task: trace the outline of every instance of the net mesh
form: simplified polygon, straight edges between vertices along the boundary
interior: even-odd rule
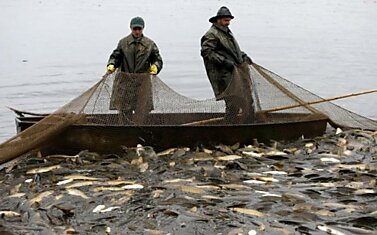
[[[226,89],[217,99],[197,100],[179,94],[170,88],[156,76],[145,74],[131,74],[118,71],[103,78],[88,90],[55,112],[0,145],[0,163],[12,159],[41,145],[58,136],[64,129],[73,124],[85,126],[135,126],[222,125],[233,125],[255,123],[285,122],[291,118],[302,119],[314,118],[321,114],[327,115],[331,124],[341,127],[377,130],[377,122],[349,111],[329,102],[325,102],[313,105],[306,105],[307,101],[322,100],[320,97],[260,66],[255,64],[251,66],[243,64],[233,70],[233,78]],[[277,107],[294,105],[298,104],[301,106],[277,111],[270,110]],[[272,118],[274,113],[279,114],[277,118]]]

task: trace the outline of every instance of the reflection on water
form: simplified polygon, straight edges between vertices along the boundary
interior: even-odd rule
[[[146,21],[145,34],[155,40],[159,47],[166,66],[160,74],[161,79],[182,94],[200,99],[213,97],[200,55],[200,38],[210,26],[208,18],[214,15],[221,5],[227,5],[235,16],[231,27],[242,48],[258,63],[288,79],[321,96],[328,97],[364,90],[377,88],[375,60],[377,62],[377,30],[374,26],[377,16],[377,3],[373,1],[329,1],[291,0],[282,2],[278,0],[266,1],[253,0],[235,3],[229,0],[191,1],[178,0],[173,2],[166,0],[153,4],[146,0],[133,2],[117,0],[106,2],[102,0],[90,1],[35,1],[18,0],[0,3],[0,26],[3,34],[0,40],[0,132],[0,142],[10,137],[15,133],[14,116],[5,106],[38,112],[50,112],[65,104],[95,83],[103,75],[108,57],[120,38],[129,34],[129,20],[136,15],[144,17]],[[377,95],[369,95],[364,97],[350,98],[337,103],[342,106],[369,117],[377,119]]]

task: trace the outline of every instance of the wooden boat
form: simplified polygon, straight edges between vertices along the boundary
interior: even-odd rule
[[[287,113],[270,113],[266,115],[265,121],[251,124],[215,125],[182,125],[183,123],[194,122],[198,120],[204,120],[215,116],[222,117],[224,113],[197,113],[188,115],[181,113],[160,114],[156,113],[150,113],[150,118],[154,120],[161,118],[171,120],[171,124],[167,125],[131,125],[127,126],[115,125],[89,124],[76,124],[69,127],[65,130],[56,138],[49,140],[42,149],[50,153],[76,153],[82,150],[86,150],[102,153],[114,153],[120,151],[122,146],[131,147],[135,147],[138,143],[147,146],[152,146],[156,150],[161,150],[172,147],[181,147],[185,146],[189,147],[202,146],[221,144],[231,145],[236,143],[245,144],[251,144],[254,139],[265,143],[271,140],[295,140],[302,137],[309,138],[321,135],[325,132],[328,119],[325,115],[317,114]],[[45,116],[33,115],[21,115],[16,118],[17,131],[19,132],[24,130],[43,118]],[[113,114],[90,115],[86,118],[109,118],[108,116]]]

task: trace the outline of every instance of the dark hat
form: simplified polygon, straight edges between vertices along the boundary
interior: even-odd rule
[[[143,19],[140,17],[136,17],[132,18],[130,23],[130,27],[133,28],[137,27],[144,28],[145,24]]]
[[[216,18],[225,17],[230,17],[232,19],[235,17],[233,16],[228,8],[224,6],[222,6],[218,11],[216,16],[211,17],[209,20],[209,22],[213,23],[218,19]]]

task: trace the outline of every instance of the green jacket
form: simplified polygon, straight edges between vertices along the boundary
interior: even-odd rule
[[[201,55],[203,58],[207,74],[215,94],[216,98],[224,91],[231,81],[234,66],[242,64],[243,62],[252,63],[251,59],[242,51],[241,51],[237,42],[232,33],[228,27],[223,27],[214,23],[204,36],[201,39]]]
[[[120,67],[122,72],[135,73],[144,73],[149,72],[151,64],[156,64],[159,73],[163,66],[163,62],[158,49],[157,45],[150,39],[144,36],[136,40],[131,34],[126,37],[120,40],[117,47],[110,56],[108,64],[113,64],[116,68]]]

